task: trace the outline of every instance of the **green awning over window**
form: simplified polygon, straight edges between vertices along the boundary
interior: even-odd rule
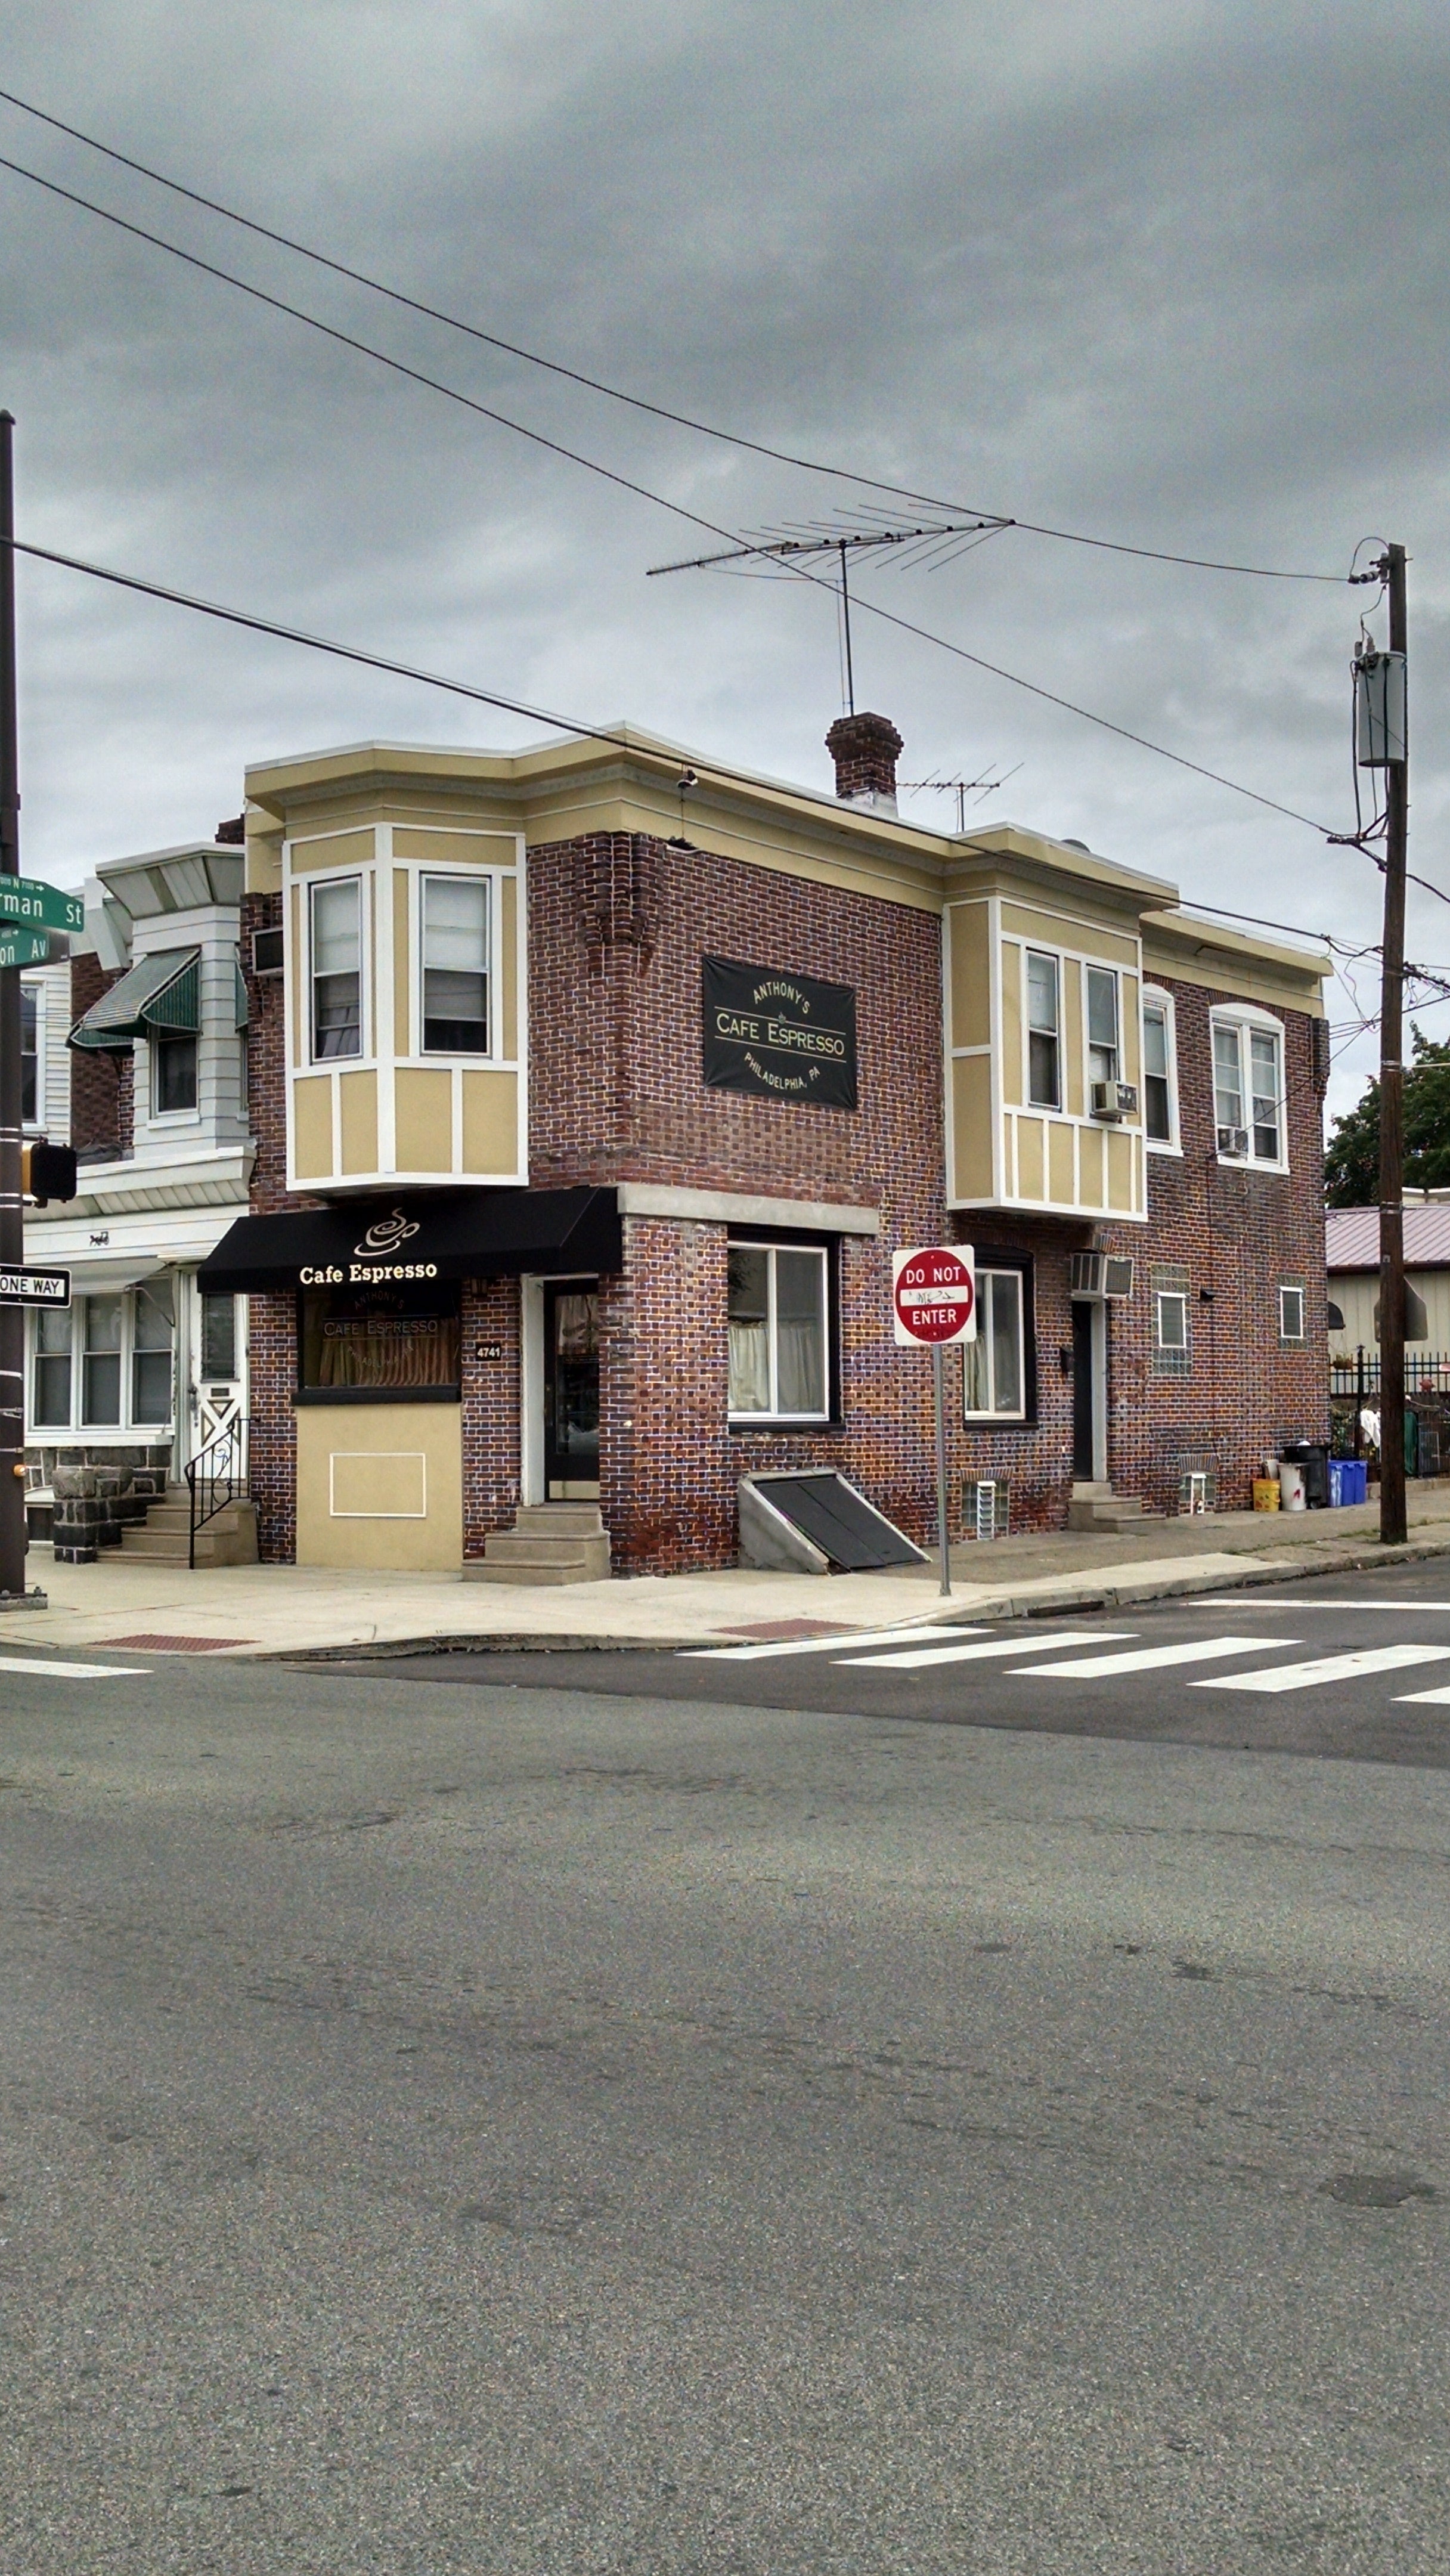
[[[71,1031],[68,1042],[72,1047],[94,1050],[125,1050],[136,1038],[194,1033],[199,1029],[199,949],[193,948],[156,954],[136,964],[96,1002]]]

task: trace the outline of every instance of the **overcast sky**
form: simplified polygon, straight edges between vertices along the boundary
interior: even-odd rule
[[[1445,358],[1450,29],[1443,6],[1163,0],[899,0],[892,10],[816,0],[433,0],[49,2],[0,6],[0,85],[198,188],[513,341],[747,436],[953,502],[1141,545],[1342,576],[1361,539],[1401,538],[1412,552],[1413,867],[1450,889]],[[647,582],[648,566],[709,549],[708,532],[406,382],[0,170],[1,399],[18,415],[20,534],[411,660],[585,721],[623,716],[712,756],[828,788],[823,736],[841,704],[836,612],[820,591],[705,572]],[[1181,570],[1010,532],[939,568],[861,570],[856,700],[891,715],[906,739],[903,775],[1016,773],[973,817],[1008,816],[1174,879],[1186,897],[1373,940],[1379,880],[1367,862],[871,617],[879,605],[1329,825],[1352,821],[1348,661],[1368,592]],[[237,811],[247,762],[362,737],[515,744],[528,726],[32,565],[21,565],[23,865],[71,882],[104,857],[184,839]],[[621,472],[717,528],[746,531],[891,505],[862,486],[773,465],[564,384],[268,248],[0,104],[0,150]],[[1450,966],[1450,908],[1411,893],[1410,955]],[[1353,1097],[1373,1049],[1365,1037],[1340,1054],[1334,1097]],[[945,822],[944,798],[903,802]]]

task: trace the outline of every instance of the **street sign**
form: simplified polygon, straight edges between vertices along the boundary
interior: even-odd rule
[[[65,933],[80,933],[85,927],[84,899],[45,882],[22,876],[0,874],[0,922],[12,921],[34,929],[46,928]]]
[[[0,1270],[0,1306],[28,1306],[66,1308],[71,1304],[71,1274],[64,1270],[45,1270],[23,1266]]]
[[[973,1252],[968,1246],[918,1248],[893,1255],[893,1306],[894,1336],[898,1345],[940,1346],[976,1339]]]
[[[50,934],[45,929],[38,932],[17,928],[6,922],[0,922],[0,968],[29,966],[48,961],[50,954]]]

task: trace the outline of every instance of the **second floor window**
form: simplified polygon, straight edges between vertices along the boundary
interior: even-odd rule
[[[1216,1139],[1220,1157],[1281,1167],[1284,1161],[1282,1061],[1282,1032],[1277,1026],[1217,1017],[1213,1021],[1213,1062]]]
[[[197,1106],[198,1041],[194,1033],[170,1036],[159,1036],[151,1042],[153,1115],[163,1115],[194,1111]]]
[[[484,1055],[489,1052],[488,967],[488,879],[440,876],[421,880],[423,1002],[422,1007],[422,1042],[425,1053]]]
[[[362,1054],[361,999],[361,882],[354,878],[316,886],[311,891],[311,992],[312,1058],[318,1062]]]
[[[1145,1000],[1143,1011],[1143,1061],[1145,1134],[1150,1143],[1172,1144],[1174,1140],[1174,1113],[1170,1004],[1165,1000]]]
[[[1059,1043],[1059,974],[1057,958],[1046,953],[1027,951],[1028,1042],[1028,1096],[1030,1105],[1057,1109],[1061,1103]]]
[[[1089,1068],[1089,1078],[1093,1083],[1117,1081],[1119,1068],[1118,1003],[1117,975],[1111,970],[1089,965],[1086,970]]]
[[[21,982],[21,1125],[32,1127],[38,1125],[40,1114],[40,987]]]

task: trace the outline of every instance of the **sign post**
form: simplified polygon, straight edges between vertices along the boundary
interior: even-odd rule
[[[943,1598],[951,1591],[943,1353],[947,1345],[976,1339],[976,1305],[973,1252],[969,1246],[939,1246],[900,1251],[893,1256],[893,1335],[898,1346],[926,1346],[932,1349],[933,1369],[940,1589]]]

